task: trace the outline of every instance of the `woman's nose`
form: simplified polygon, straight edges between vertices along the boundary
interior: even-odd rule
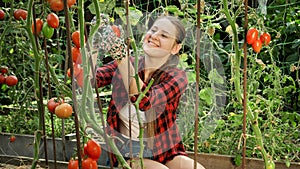
[[[151,38],[156,39],[159,37],[160,33],[158,31],[153,33],[152,32]]]

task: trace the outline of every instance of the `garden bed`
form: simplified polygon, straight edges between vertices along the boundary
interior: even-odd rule
[[[31,135],[14,135],[17,139],[13,142],[8,141],[11,135],[12,134],[6,133],[0,135],[0,148],[1,146],[0,155],[0,168],[7,165],[19,166],[24,168],[29,167],[32,161],[33,153],[33,141],[34,137]],[[233,161],[235,157],[231,156],[214,154],[199,153],[197,156],[197,160],[207,168],[205,169],[240,169],[242,166],[235,166]],[[76,149],[76,142],[71,140],[65,140],[65,155],[63,154],[62,139],[58,138],[56,140],[56,157],[57,159],[56,164],[57,168],[66,168],[68,161],[74,153]],[[252,169],[260,169],[264,168],[264,164],[263,160],[254,158],[246,158],[246,164],[247,168]],[[48,163],[50,168],[54,168],[53,153],[53,143],[51,139],[47,139]],[[290,168],[286,167],[285,163],[276,162],[276,169],[300,169],[300,163],[291,163]],[[41,142],[40,156],[39,165],[40,166],[36,168],[42,168],[46,166],[44,155],[43,142]],[[104,148],[101,156],[98,162],[99,168],[109,168],[104,166],[107,158],[107,154]],[[189,156],[193,158],[194,156],[192,152],[189,152]],[[105,143],[100,144],[105,148]],[[65,156],[65,160],[62,159]]]

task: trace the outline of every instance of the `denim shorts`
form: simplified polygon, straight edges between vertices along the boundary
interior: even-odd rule
[[[117,142],[116,145],[118,148],[120,152],[125,159],[126,160],[130,159],[130,140],[127,138],[121,136],[119,137],[122,141],[123,142],[119,141],[115,141]],[[132,158],[139,158],[140,156],[140,141],[131,140],[132,146],[131,152]],[[153,150],[148,148],[146,142],[144,142],[143,158],[152,159],[153,159]]]

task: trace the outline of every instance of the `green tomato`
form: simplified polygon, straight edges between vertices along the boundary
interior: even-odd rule
[[[54,32],[54,28],[50,27],[47,23],[46,21],[43,25],[42,31],[44,36],[45,37],[49,39],[53,36]]]
[[[267,163],[266,169],[275,169],[275,164],[273,160],[269,160]]]

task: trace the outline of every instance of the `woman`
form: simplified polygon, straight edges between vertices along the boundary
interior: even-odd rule
[[[120,151],[126,159],[135,158],[132,164],[133,168],[140,168],[140,164],[137,159],[139,151],[139,125],[137,116],[139,114],[142,121],[142,126],[145,130],[144,139],[145,146],[143,155],[145,168],[162,169],[173,169],[188,168],[193,169],[194,165],[194,160],[188,157],[183,146],[178,129],[175,123],[176,117],[176,111],[181,96],[185,90],[188,84],[185,72],[176,67],[179,61],[178,54],[181,48],[181,43],[185,37],[185,30],[181,22],[177,18],[170,16],[162,16],[157,19],[144,37],[143,46],[144,56],[139,58],[138,67],[138,79],[134,78],[134,59],[129,59],[126,55],[123,59],[118,59],[101,67],[97,68],[96,75],[97,85],[101,87],[109,84],[113,84],[112,95],[107,116],[108,130],[108,134],[119,137],[116,141]],[[136,110],[133,104],[138,98],[140,93],[144,91],[148,85],[152,78],[154,82],[139,103],[139,113],[137,114]],[[132,151],[129,150],[129,140],[132,140]],[[197,163],[197,169],[203,169],[203,166]],[[125,143],[125,147],[121,145]]]

